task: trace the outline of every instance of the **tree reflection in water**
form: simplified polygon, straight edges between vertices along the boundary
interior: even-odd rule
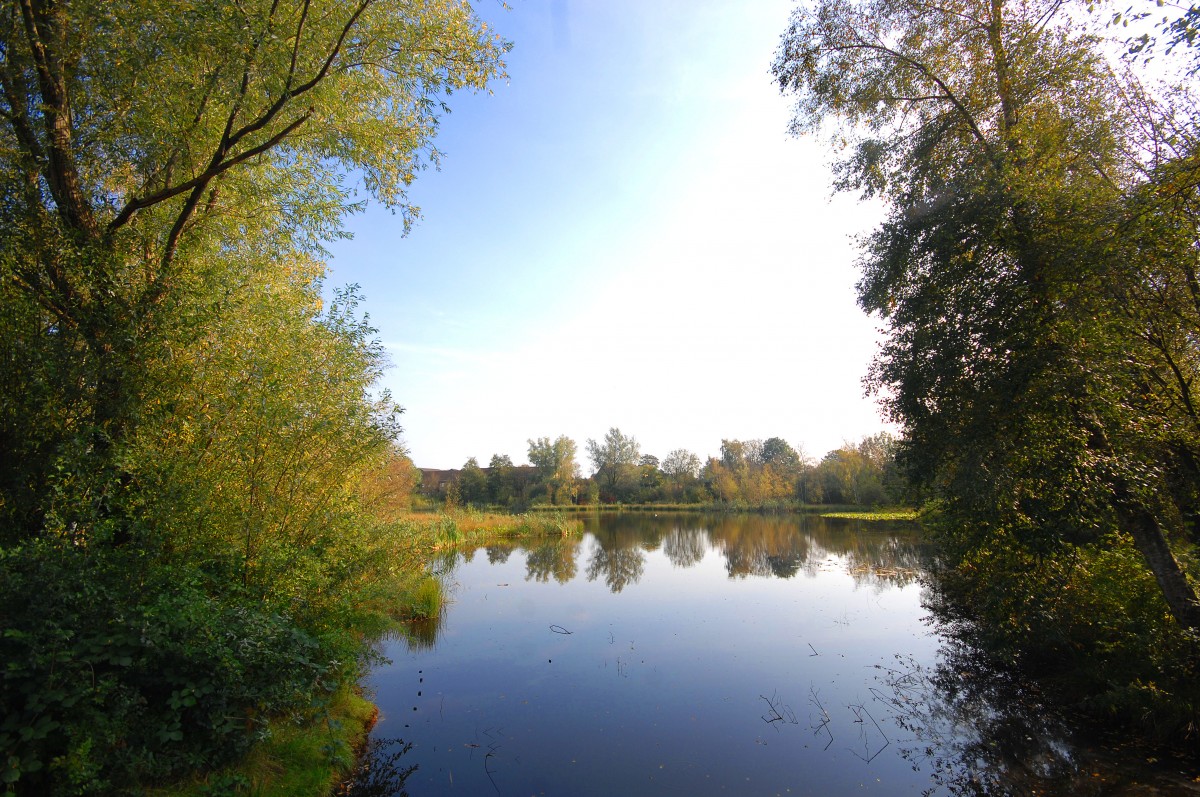
[[[934,786],[924,792],[971,796],[1063,794],[1095,795],[1111,792],[1112,780],[1095,776],[1077,759],[1079,747],[1072,731],[1062,719],[1047,708],[1040,696],[1016,674],[995,668],[978,649],[960,640],[948,642],[932,671],[910,659],[898,656],[891,667],[880,666],[879,687],[871,690],[876,700],[887,707],[897,725],[911,735],[899,741],[900,753],[918,771],[928,771]]]
[[[591,530],[593,539],[585,572],[588,581],[602,580],[614,594],[639,581],[644,574],[646,552],[660,551],[678,569],[697,566],[711,550],[722,554],[729,578],[792,578],[801,574],[810,577],[831,566],[844,567],[856,583],[881,589],[909,584],[919,578],[925,554],[916,525],[900,523],[866,524],[860,521],[794,515],[790,516],[632,513],[607,517],[602,525]],[[483,550],[490,564],[505,563],[517,549],[525,554],[526,581],[567,583],[577,576],[583,542],[577,539],[547,539],[528,544],[495,544]],[[441,573],[452,572],[458,560],[453,556],[439,563]],[[472,560],[476,551],[464,551],[459,555],[464,563]]]
[[[686,528],[680,525],[675,525],[665,536],[662,547],[665,555],[672,564],[679,568],[687,568],[698,564],[705,556],[709,548],[708,538],[704,530],[698,527]]]
[[[645,554],[640,548],[629,548],[605,547],[602,543],[593,546],[586,573],[588,581],[593,581],[602,576],[605,583],[613,593],[619,593],[628,585],[637,583],[643,575],[645,563]]]
[[[509,545],[491,545],[486,548],[488,561],[492,564],[505,563],[511,555],[513,551],[513,546]]]
[[[631,639],[662,629],[663,618],[691,629],[676,645],[686,661],[701,661],[700,669],[677,682],[695,686],[679,691],[679,715],[708,701],[708,629],[741,618],[737,603],[727,599],[743,592],[740,580],[775,579],[775,584],[753,584],[751,592],[780,596],[788,613],[790,595],[848,595],[861,587],[882,591],[928,578],[926,590],[911,589],[876,615],[868,611],[849,634],[834,615],[839,598],[797,620],[799,634],[776,656],[777,634],[762,648],[755,627],[740,629],[713,649],[716,673],[737,672],[742,653],[774,676],[754,693],[760,701],[747,713],[757,734],[764,723],[778,731],[793,723],[810,734],[802,752],[791,748],[771,763],[778,778],[790,779],[802,764],[834,786],[850,767],[872,767],[883,779],[880,793],[924,793],[932,795],[1197,794],[1190,782],[1162,789],[1138,790],[1147,781],[1146,770],[1079,746],[1071,731],[1016,674],[990,666],[968,633],[943,620],[936,636],[919,634],[918,592],[925,610],[938,615],[936,580],[924,570],[925,550],[918,526],[793,516],[630,514],[589,516],[586,537],[530,540],[439,559],[430,569],[453,583],[453,569],[472,558],[506,562],[502,579],[479,560],[469,574],[485,587],[523,570],[526,582],[503,592],[513,610],[495,616],[484,589],[464,613],[476,642],[457,633],[442,650],[446,681],[438,686],[474,707],[507,690],[477,672],[477,652],[499,640],[511,650],[551,644],[575,651],[572,657],[547,654],[533,670],[520,655],[498,652],[503,678],[527,679],[531,694],[544,689],[543,706],[560,705],[575,699],[585,682],[557,676],[569,663],[591,673],[589,657],[598,650],[609,656],[614,616]],[[656,578],[668,574],[682,584],[705,583],[719,599],[705,615],[714,626],[685,626],[695,600],[666,601],[661,613]],[[605,750],[606,740],[563,731],[559,716],[519,709],[528,734],[542,743]],[[650,673],[684,671],[685,665],[663,658],[619,686],[633,701],[611,705],[634,711],[643,695],[663,691]],[[420,732],[435,741],[417,749],[426,777],[445,781],[434,762],[463,742],[429,726]],[[585,629],[572,624],[576,637],[546,641],[546,625],[560,620],[562,606],[582,607],[575,620],[591,627],[594,646],[588,647]],[[410,648],[433,645],[438,624],[410,628]],[[608,678],[583,704],[607,709],[613,696]],[[728,709],[714,701],[707,709],[736,727],[743,706]],[[616,602],[582,585],[583,576],[617,594],[641,582]],[[736,753],[729,757],[756,775],[762,762],[756,748],[752,758]],[[703,762],[721,759],[731,746],[719,742],[705,752]],[[574,771],[539,772],[535,775],[569,785]],[[490,782],[480,781],[462,793],[490,793]],[[600,754],[593,777],[603,777],[611,767]],[[525,606],[541,611],[540,600],[549,608],[534,623]],[[870,670],[880,659],[902,649],[914,658],[897,656]],[[670,573],[671,567],[696,569],[697,583],[681,572]],[[616,675],[628,678],[628,662],[618,658]],[[689,750],[695,739],[684,733],[677,750]],[[441,702],[421,704],[441,714]],[[626,789],[611,793],[664,793]],[[656,730],[654,739],[674,740]],[[786,746],[772,743],[769,755]]]
[[[401,633],[410,650],[414,651],[434,649],[440,633],[444,625],[445,619],[445,610],[432,617],[424,618],[414,618],[404,621],[401,627]]]
[[[562,585],[572,580],[577,572],[576,556],[580,543],[576,540],[552,538],[526,552],[526,581],[534,580],[546,584],[551,577]]]

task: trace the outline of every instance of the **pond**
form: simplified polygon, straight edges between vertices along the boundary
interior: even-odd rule
[[[1079,744],[1066,724],[1044,710],[1034,693],[1008,677],[981,669],[978,656],[940,633],[927,608],[922,537],[917,526],[796,516],[621,513],[588,516],[585,535],[451,555],[440,564],[452,597],[438,626],[385,644],[389,664],[375,668],[367,684],[381,710],[374,736],[374,773],[360,784],[362,793],[428,795],[754,795],[1134,793],[1152,781],[1158,793],[1193,793],[1179,774],[1116,766]]]

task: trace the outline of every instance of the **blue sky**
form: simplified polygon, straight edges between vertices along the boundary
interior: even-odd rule
[[[793,4],[774,0],[513,0],[510,11],[489,0],[477,5],[481,15],[514,45],[507,60],[509,77],[488,95],[455,94],[438,136],[443,168],[422,172],[409,193],[422,218],[406,238],[399,218],[376,206],[348,220],[353,239],[332,244],[330,285],[358,283],[393,364],[383,382],[406,409],[404,441],[418,466],[447,468],[500,453],[524,463],[530,438],[567,435],[577,441],[585,474],[584,442],[616,426],[660,458],[681,447],[705,457],[718,452],[721,439],[782,437],[813,457],[886,427],[860,383],[878,340],[877,324],[854,305],[854,236],[875,226],[881,210],[852,196],[831,196],[828,156],[820,141],[788,137],[789,103],[773,85],[768,66]]]

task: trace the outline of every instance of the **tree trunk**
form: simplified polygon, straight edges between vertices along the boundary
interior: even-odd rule
[[[1150,511],[1129,501],[1118,498],[1115,506],[1121,526],[1132,535],[1149,568],[1154,575],[1171,612],[1178,624],[1186,630],[1200,630],[1200,602],[1193,587],[1173,554],[1158,522]]]

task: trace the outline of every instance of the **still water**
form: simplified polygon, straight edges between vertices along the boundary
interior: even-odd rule
[[[391,785],[375,792],[426,795],[851,795],[1125,793],[1131,779],[1077,748],[1070,732],[1021,687],[996,674],[978,677],[970,652],[942,637],[924,605],[922,538],[916,526],[798,517],[627,514],[592,515],[582,536],[455,554],[440,563],[452,598],[438,627],[386,643],[387,664],[376,668],[368,683],[382,714],[374,732],[377,759],[392,755]]]

